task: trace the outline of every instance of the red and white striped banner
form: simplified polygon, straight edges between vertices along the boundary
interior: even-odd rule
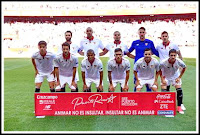
[[[72,115],[176,115],[176,92],[116,92],[94,93],[87,93],[80,92],[78,93],[35,93],[35,116],[49,116]]]

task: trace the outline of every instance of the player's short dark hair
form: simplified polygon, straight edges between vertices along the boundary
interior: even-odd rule
[[[174,49],[172,49],[169,51],[169,55],[172,53],[176,53],[178,52]]]
[[[47,43],[44,41],[39,41],[38,45],[42,45],[42,44],[46,46],[47,46]]]
[[[70,44],[66,42],[65,41],[62,45],[62,49],[64,45],[65,46],[68,46],[70,50]]]
[[[120,52],[118,51],[122,52],[122,49],[121,48],[117,48],[113,51],[116,52]]]
[[[94,50],[90,49],[87,51],[87,55],[89,53],[93,53],[95,56]]]
[[[150,48],[146,48],[144,51],[144,52],[147,51],[151,51],[151,49]]]
[[[161,35],[166,34],[168,35],[168,32],[167,31],[163,31],[161,34]]]
[[[140,27],[139,30],[143,29],[145,31],[147,30],[143,27]]]
[[[70,33],[72,37],[72,33],[71,31],[66,31],[65,34],[68,33]]]
[[[121,35],[122,34],[118,31],[115,31],[113,34],[115,34],[117,32]]]

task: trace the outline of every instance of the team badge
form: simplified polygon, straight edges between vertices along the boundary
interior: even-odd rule
[[[169,49],[171,49],[170,46]]]
[[[94,67],[97,67],[97,65],[94,65]]]
[[[114,48],[114,46],[111,47]]]
[[[163,49],[162,47],[161,49]]]
[[[93,43],[96,44],[96,42]]]

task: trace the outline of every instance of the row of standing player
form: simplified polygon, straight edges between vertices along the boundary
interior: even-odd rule
[[[149,47],[156,56],[160,56],[160,60],[169,57],[168,53],[170,49],[176,49],[178,53],[180,58],[182,59],[182,57],[179,48],[178,50],[178,46],[172,43],[168,40],[169,37],[167,32],[162,32],[161,36],[163,43],[155,48],[153,43],[151,40],[145,39],[145,36],[146,32],[144,27],[139,28],[138,32],[140,39],[132,42],[132,46],[128,49],[126,45],[123,44],[120,40],[121,36],[119,32],[118,31],[114,32],[114,42],[109,44],[104,48],[101,41],[98,39],[94,38],[92,34],[93,32],[92,28],[88,27],[86,30],[87,38],[81,41],[80,46],[81,47],[77,49],[71,42],[72,34],[69,30],[65,33],[66,43],[70,44],[70,52],[73,53],[72,50],[78,51],[80,55],[82,55],[86,56],[87,54],[86,52],[90,49],[94,51],[94,53],[97,58],[104,55],[109,51],[111,60],[114,56],[114,49],[117,48],[121,48],[123,53],[129,57],[135,59],[135,62],[140,58],[144,57],[144,50]],[[53,93],[54,89],[53,77],[54,78],[53,74],[48,75],[44,74],[50,71],[53,73],[50,68],[51,67],[48,63],[48,62],[51,58],[49,53],[45,51],[45,46],[42,47],[41,44],[46,44],[41,42],[43,42],[44,41],[40,42],[39,43],[39,49],[41,49],[41,51],[34,54],[32,58],[32,61],[36,71],[36,76],[35,80],[36,86],[36,92],[39,92],[42,83],[45,75],[46,75],[47,79],[49,82],[50,89]],[[72,78],[73,81],[66,81],[69,82],[73,82],[69,85],[72,89],[76,88],[77,89],[73,91],[78,91],[77,85],[75,82],[76,78]],[[87,83],[91,84],[92,83],[91,79],[89,82],[84,79],[83,80],[84,86],[83,91],[87,91],[91,89],[86,89],[88,85],[85,84]],[[60,55],[60,61],[63,62],[63,60],[70,59],[70,54],[67,59],[67,57],[65,57],[64,53]],[[39,65],[44,65],[48,67],[46,68],[41,68],[43,73],[40,73],[38,70]],[[85,61],[85,69],[83,67],[82,70],[84,70],[88,68],[87,61]],[[136,50],[136,54],[135,56],[130,53],[135,49]],[[99,53],[97,48],[101,48],[104,52]],[[182,91],[183,90],[177,90],[177,95],[180,92],[182,96]],[[55,68],[55,74],[56,72],[59,77],[58,72],[58,68]],[[102,87],[98,87],[98,91],[102,91]],[[71,78],[64,78],[60,77],[63,78],[60,80],[67,80]],[[56,86],[60,86],[58,81],[56,82]],[[73,72],[73,73],[77,71],[74,71],[77,68],[73,68]],[[113,87],[109,87],[109,88],[112,92]],[[138,82],[138,80],[136,83],[134,82],[137,87]],[[169,91],[169,87],[165,90]],[[124,87],[126,92],[127,88],[125,87]],[[78,64],[78,60],[77,62],[74,64]],[[57,77],[57,80],[61,78]],[[63,88],[61,88],[61,91],[63,91]],[[82,71],[82,76],[84,76],[83,73]],[[48,60],[45,60],[45,56],[46,58]],[[136,73],[134,72],[134,73],[136,77]],[[99,81],[102,82],[102,80]],[[148,88],[147,91],[149,91]]]

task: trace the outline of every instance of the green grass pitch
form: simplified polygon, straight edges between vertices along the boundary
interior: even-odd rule
[[[34,92],[35,88],[34,83],[34,69],[30,59],[6,59],[5,57],[4,62],[4,113],[4,121],[3,119],[4,127],[4,131],[70,131],[81,131],[79,132],[88,131],[119,131],[136,132],[145,131],[196,131],[196,120],[197,122],[196,113],[197,113],[196,106],[196,59],[192,58],[184,58],[184,62],[186,63],[187,67],[186,71],[182,78],[182,85],[184,97],[183,102],[187,109],[184,115],[178,114],[172,118],[168,118],[164,116],[138,116],[134,115],[92,116],[47,116],[43,119],[39,119],[35,118],[33,111],[34,111]],[[108,86],[106,67],[106,65],[108,58],[101,57],[103,63],[104,69],[104,91],[107,92]],[[131,69],[129,81],[129,92],[133,92],[133,60],[128,58],[131,63]],[[79,76],[80,80],[78,83],[79,91],[82,90],[82,80],[81,76],[80,63],[83,58],[79,58]],[[47,81],[45,80],[41,88],[41,92],[50,92]],[[92,87],[92,91],[96,93],[96,90],[93,83]],[[116,92],[120,92],[119,84],[118,86]],[[175,88],[171,86],[171,91],[175,91]],[[146,88],[142,88],[142,92],[146,91]],[[70,92],[68,87],[65,92]]]

